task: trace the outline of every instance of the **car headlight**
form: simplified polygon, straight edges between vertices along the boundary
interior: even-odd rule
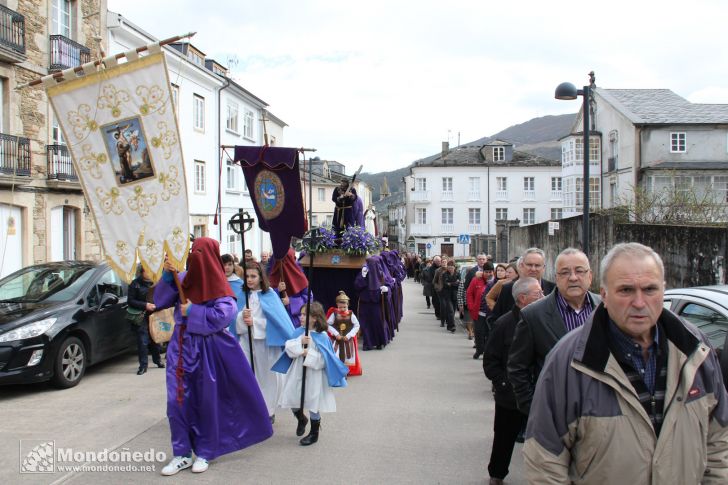
[[[57,318],[56,317],[52,317],[46,319],[30,323],[14,329],[1,335],[0,336],[0,342],[8,342],[31,338],[36,337],[44,333],[56,322]]]

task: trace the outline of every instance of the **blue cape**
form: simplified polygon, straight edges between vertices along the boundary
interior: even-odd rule
[[[330,387],[347,387],[346,377],[349,371],[348,367],[342,363],[338,356],[334,354],[333,348],[330,339],[326,333],[321,333],[312,331],[308,334],[315,342],[318,350],[322,355],[325,361],[325,372]],[[285,351],[271,369],[272,370],[283,374],[287,373],[293,361]],[[295,339],[304,334],[306,328],[300,327],[294,331],[292,339]]]
[[[244,305],[243,298],[244,294],[243,289],[243,282],[241,278],[236,280],[228,280],[237,302],[238,313],[244,309]],[[234,328],[235,330],[236,317],[231,322],[228,328],[232,328],[231,333],[235,334]],[[237,318],[237,312],[236,315]]]
[[[266,345],[270,347],[275,346],[280,347],[284,346],[286,341],[292,338],[294,327],[289,316],[278,295],[273,289],[268,289],[268,291],[260,293],[260,300],[263,312],[267,320],[266,329]],[[237,302],[239,309],[244,309],[246,305],[246,296],[243,291],[241,296]],[[228,330],[234,335],[240,336],[236,330],[234,321],[228,326]]]

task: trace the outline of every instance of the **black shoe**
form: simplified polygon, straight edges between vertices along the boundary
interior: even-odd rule
[[[298,422],[296,430],[296,436],[301,436],[305,433],[306,425],[308,424],[309,420],[305,415],[301,409],[293,412],[294,416],[297,418]]]
[[[440,327],[445,327],[445,324],[441,322],[440,325]]]
[[[377,345],[376,348],[376,350],[382,350],[383,348],[383,346],[381,345]]]
[[[457,327],[453,326],[447,329],[449,332],[454,333],[456,332],[456,328]]]
[[[142,375],[146,373],[147,371],[147,367],[140,367],[137,372],[137,375]]]
[[[269,417],[271,425],[275,423],[275,415],[272,415],[270,416]]]
[[[300,440],[300,445],[305,446],[313,444],[317,442],[319,433],[320,426],[321,420],[311,420],[311,428],[309,434],[305,437]]]
[[[478,360],[481,354],[481,353],[476,351],[473,356],[474,361],[475,360]]]
[[[519,443],[524,443],[525,439],[525,432],[522,430],[521,430],[518,435],[516,439],[516,442]]]
[[[165,368],[165,364],[161,362],[155,362],[155,365],[159,368],[165,369],[163,368]]]

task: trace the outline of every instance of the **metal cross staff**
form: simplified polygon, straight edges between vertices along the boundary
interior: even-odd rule
[[[246,309],[249,309],[250,290],[247,283],[247,275],[246,268],[247,264],[245,260],[245,237],[244,233],[250,230],[255,220],[251,218],[248,212],[240,208],[236,214],[230,218],[229,225],[233,231],[241,236],[242,252],[243,284],[246,300]],[[250,354],[250,364],[254,375],[255,373],[255,368],[253,352],[253,328],[251,325],[248,329],[248,339]]]
[[[311,291],[313,280],[314,258],[319,245],[323,239],[318,228],[314,228],[306,233],[303,238],[303,246],[310,255],[309,266],[306,311],[305,332],[304,334],[307,338],[309,334],[310,309],[311,299]],[[303,366],[300,406],[299,409],[304,410],[304,402],[306,378],[306,367]],[[303,348],[307,349],[307,344],[303,344]]]

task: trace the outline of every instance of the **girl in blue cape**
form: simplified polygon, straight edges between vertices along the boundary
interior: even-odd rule
[[[310,306],[310,322],[313,326],[308,337],[305,336],[306,308],[301,311],[301,327],[296,329],[292,338],[286,342],[285,351],[272,370],[285,374],[279,405],[284,408],[291,408],[299,420],[296,432],[297,437],[303,435],[308,420],[300,409],[303,368],[307,368],[304,407],[310,409],[311,427],[309,434],[300,440],[300,445],[307,446],[317,442],[319,433],[322,412],[336,412],[336,406],[332,387],[346,387],[346,376],[349,368],[334,354],[330,339],[327,334],[328,327],[322,305],[313,301]]]
[[[239,342],[249,362],[251,357],[248,333],[252,328],[253,342],[253,359],[255,376],[265,400],[271,424],[275,419],[275,411],[280,393],[282,377],[271,369],[283,352],[283,346],[292,336],[294,327],[286,310],[277,293],[270,287],[266,276],[260,265],[254,261],[246,264],[247,287],[249,298],[249,308],[246,308],[246,295],[244,290],[238,305],[242,310],[238,315],[235,323],[229,328],[238,338]]]
[[[195,473],[204,472],[208,467],[208,461],[265,440],[272,435],[273,430],[267,417],[265,403],[248,364],[237,342],[226,329],[238,309],[230,286],[226,280],[217,241],[202,236],[194,241],[188,259],[188,271],[179,275],[187,301],[182,303],[172,272],[174,268],[166,260],[163,275],[154,292],[154,303],[158,310],[174,306],[175,327],[167,348],[167,409],[174,457],[162,470],[162,475],[173,475],[190,466]],[[197,456],[193,464],[192,453]]]

